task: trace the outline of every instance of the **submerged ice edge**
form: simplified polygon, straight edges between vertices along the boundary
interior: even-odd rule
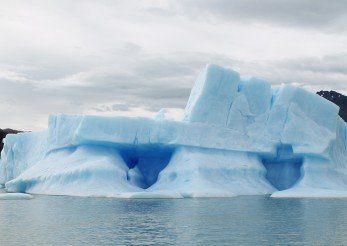
[[[31,194],[19,193],[0,193],[0,200],[27,200],[34,199],[34,196],[30,195]]]
[[[47,131],[24,133],[7,136],[0,160],[0,182],[4,184],[8,191],[40,194],[119,197],[124,198],[157,198],[164,197],[173,198],[196,197],[231,197],[239,195],[259,195],[270,194],[274,197],[347,197],[347,169],[346,124],[338,115],[339,108],[330,102],[301,88],[289,86],[271,87],[268,82],[256,78],[240,79],[239,73],[214,65],[208,65],[200,74],[193,88],[181,121],[166,120],[163,109],[155,119],[144,118],[106,117],[75,115],[51,115]]]

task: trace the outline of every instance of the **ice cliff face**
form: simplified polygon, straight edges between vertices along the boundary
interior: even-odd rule
[[[163,110],[156,119],[142,118],[108,117],[65,115],[50,116],[48,130],[41,132],[11,135],[6,138],[0,166],[0,182],[5,184],[7,191],[47,194],[120,197],[125,198],[168,197],[174,198],[191,197],[229,197],[239,195],[251,195],[270,194],[274,197],[347,197],[347,173],[346,124],[338,115],[339,109],[336,105],[315,94],[310,93],[300,88],[285,86],[272,88],[268,82],[254,78],[243,80],[237,72],[214,65],[208,65],[200,74],[192,91],[181,122],[166,120]]]

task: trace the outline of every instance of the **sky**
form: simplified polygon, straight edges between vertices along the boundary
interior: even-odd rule
[[[213,63],[230,68],[246,76],[253,76],[268,80],[272,85],[292,84],[314,92],[321,90],[334,90],[347,95],[347,0],[303,0],[170,0],[93,0],[44,0],[12,1],[0,0],[0,128],[10,128],[24,130],[41,130],[47,127],[48,114],[86,114],[112,116],[153,116],[162,108],[168,108],[169,117],[178,118],[185,106],[196,77],[206,64]]]

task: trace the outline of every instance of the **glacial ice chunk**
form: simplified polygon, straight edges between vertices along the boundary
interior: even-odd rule
[[[274,197],[347,197],[347,125],[339,116],[337,106],[321,97],[300,88],[285,85],[273,87],[266,81],[251,77],[240,77],[236,71],[208,64],[198,77],[190,95],[184,114],[183,120],[174,121],[166,118],[164,110],[160,111],[154,119],[150,118],[106,117],[82,115],[50,115],[47,131],[7,135],[0,163],[0,181],[8,191],[41,194],[132,198],[230,197],[241,195],[259,195],[270,194]]]

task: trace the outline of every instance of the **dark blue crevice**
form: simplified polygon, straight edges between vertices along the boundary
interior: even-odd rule
[[[174,151],[174,148],[160,145],[152,144],[146,145],[138,145],[124,146],[120,149],[120,153],[123,159],[129,168],[127,179],[133,184],[141,188],[146,189],[153,185],[157,181],[159,173],[167,166],[171,159],[172,155]]]
[[[293,154],[292,146],[288,145],[280,145],[277,150],[277,156],[273,158],[262,158],[262,162],[266,169],[267,170],[266,175],[267,180],[278,190],[283,190],[288,189],[294,186],[300,179],[302,175],[301,172],[301,168],[303,161],[302,157],[298,157]]]

